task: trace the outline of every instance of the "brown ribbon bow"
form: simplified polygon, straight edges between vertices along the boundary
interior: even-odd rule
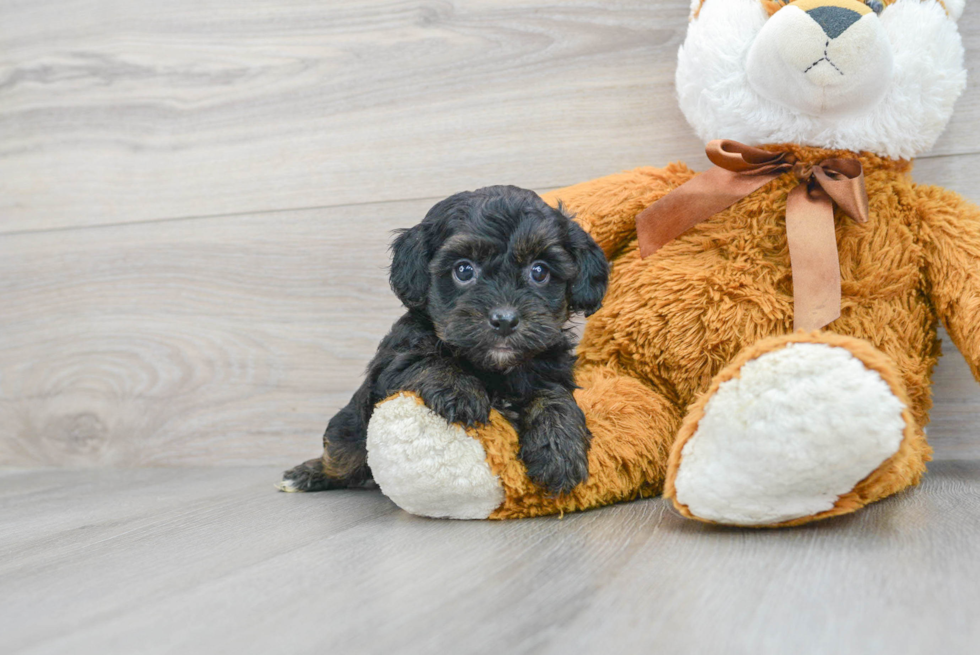
[[[808,330],[822,328],[840,316],[841,282],[834,221],[834,202],[852,219],[862,223],[868,221],[868,202],[862,166],[858,159],[827,159],[812,165],[800,161],[790,152],[772,152],[728,140],[714,140],[707,145],[706,154],[715,167],[696,176],[649,206],[636,216],[636,225],[641,257],[647,257],[684,232],[730,206],[786,172],[792,171],[801,182],[788,195],[786,203],[786,228],[791,262],[794,293],[794,328]]]

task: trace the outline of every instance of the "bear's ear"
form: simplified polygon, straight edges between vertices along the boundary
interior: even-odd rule
[[[587,317],[596,312],[601,306],[608,282],[609,272],[609,264],[602,250],[589,234],[569,217],[565,248],[574,259],[578,271],[574,279],[570,281],[568,289],[569,309],[574,312],[584,312]],[[559,205],[559,210],[564,214],[563,208]]]
[[[942,4],[944,5],[948,14],[953,21],[958,21],[960,17],[961,17],[965,7],[965,0],[943,0]]]
[[[389,281],[392,289],[401,302],[409,309],[422,309],[426,304],[429,285],[429,252],[424,237],[424,222],[412,228],[399,230],[391,246],[392,260],[389,271]]]

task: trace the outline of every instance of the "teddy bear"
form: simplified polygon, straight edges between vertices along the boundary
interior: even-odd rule
[[[684,517],[730,526],[790,526],[848,513],[919,483],[931,454],[924,432],[930,414],[930,375],[940,353],[937,331],[940,320],[978,377],[980,370],[980,211],[952,192],[912,181],[912,157],[929,149],[946,126],[966,79],[957,22],[965,0],[693,0],[687,36],[678,53],[676,84],[680,108],[707,148],[714,167],[698,174],[682,163],[623,172],[551,192],[545,200],[568,209],[600,245],[613,266],[604,306],[587,320],[578,350],[576,398],[592,434],[588,479],[566,494],[552,495],[530,483],[518,454],[518,436],[505,418],[494,412],[488,424],[469,428],[448,424],[409,394],[399,394],[378,404],[368,429],[368,462],[382,491],[407,512],[434,517],[504,519],[569,512],[664,494]]]

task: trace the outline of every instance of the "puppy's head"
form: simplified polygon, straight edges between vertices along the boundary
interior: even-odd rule
[[[564,325],[572,312],[594,313],[600,306],[610,272],[604,254],[591,237],[559,210],[550,207],[533,192],[510,186],[498,186],[453,195],[434,206],[419,225],[401,232],[392,245],[391,287],[408,308],[428,314],[440,339],[461,351],[474,364],[487,369],[506,370],[562,341]]]

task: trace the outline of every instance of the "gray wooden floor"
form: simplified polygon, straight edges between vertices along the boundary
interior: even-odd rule
[[[658,499],[559,518],[506,523],[452,523],[410,518],[374,491],[285,496],[271,489],[279,470],[316,454],[325,421],[347,400],[376,344],[400,310],[385,281],[390,230],[414,224],[436,200],[455,191],[501,182],[545,190],[628,168],[677,160],[703,168],[707,160],[674,101],[673,69],[687,19],[689,0],[466,0],[128,0],[0,0],[0,468],[0,653],[382,652],[979,653],[980,643],[980,387],[948,339],[936,375],[931,440],[937,457],[923,486],[852,517],[780,532],[720,530],[682,521]],[[980,198],[980,6],[970,1],[960,22],[972,81],[947,131],[915,167],[915,178]]]
[[[423,519],[404,514],[375,490],[302,495],[273,493],[271,468],[9,472],[0,476],[0,630],[3,653],[634,653],[783,655],[788,653],[897,654],[911,653],[976,654],[980,643],[980,462],[952,461],[935,464],[923,486],[849,517],[794,530],[732,531],[680,519],[659,498],[591,512],[518,522],[454,522]]]

